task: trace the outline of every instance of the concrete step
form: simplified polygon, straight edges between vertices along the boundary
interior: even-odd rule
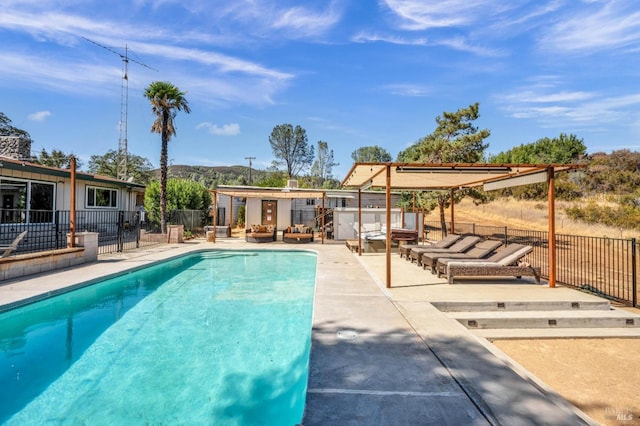
[[[560,311],[565,310],[569,311],[580,310],[600,310],[609,311],[611,308],[610,301],[603,299],[598,300],[564,301],[482,301],[478,302],[468,301],[437,301],[431,302],[439,311],[447,312],[503,311]]]
[[[489,339],[499,339],[503,340],[514,339],[575,338],[640,338],[640,327],[596,328],[592,327],[588,328],[553,328],[521,328],[499,329],[472,329],[473,334]]]
[[[622,310],[612,310],[604,311],[594,310],[582,311],[578,310],[570,311],[563,310],[561,311],[511,311],[501,312],[497,311],[475,312],[453,312],[447,313],[448,316],[458,321],[464,326],[470,329],[521,328],[640,328],[640,315]]]

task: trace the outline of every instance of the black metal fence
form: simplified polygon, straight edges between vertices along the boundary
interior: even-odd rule
[[[9,244],[21,231],[29,231],[14,253],[30,253],[58,249],[67,247],[67,235],[70,231],[70,211],[63,211],[29,212],[29,221],[25,220],[24,211],[15,210],[8,212],[5,208],[0,226],[0,244]],[[100,254],[123,251],[138,248],[142,245],[157,243],[149,239],[140,240],[141,228],[140,213],[136,211],[88,210],[78,210],[76,214],[76,232],[98,232],[98,250]]]
[[[210,219],[206,211],[202,210],[174,210],[167,213],[167,223],[173,225],[184,225],[184,230],[192,233],[193,234],[203,234],[205,226],[209,225],[212,218]]]
[[[556,234],[556,282],[591,292],[607,298],[636,306],[638,306],[638,286],[640,267],[638,256],[638,242],[635,238],[623,239]],[[543,278],[549,278],[549,253],[548,249],[549,235],[547,231],[537,231],[510,229],[506,227],[477,225],[473,223],[456,223],[454,229],[457,234],[471,234],[501,241],[505,244],[518,243],[532,246],[533,250],[528,256],[528,262],[535,266],[540,266]],[[425,222],[429,239],[438,240],[445,235],[439,222]],[[447,221],[446,226],[448,232],[451,228],[451,223]]]

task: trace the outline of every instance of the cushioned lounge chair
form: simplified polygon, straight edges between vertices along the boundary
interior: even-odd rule
[[[432,248],[430,249],[426,248],[421,250],[420,248],[413,248],[410,252],[410,256],[412,261],[415,259],[419,267],[421,264],[421,258],[424,253],[440,253],[444,254],[451,253],[462,253],[467,251],[473,247],[481,238],[477,236],[466,236],[456,242],[448,248]]]
[[[18,235],[10,244],[6,245],[0,245],[0,251],[2,251],[0,258],[4,258],[10,255],[13,251],[17,249],[18,244],[20,243],[27,233],[29,231],[24,231]]]
[[[438,248],[446,248],[452,245],[462,237],[459,235],[454,234],[450,234],[438,241],[431,244],[425,245],[420,246],[407,244],[404,249],[400,248],[400,257],[405,256],[406,260],[410,260],[411,259],[409,254],[412,249],[417,248],[421,249]]]
[[[502,244],[500,241],[492,240],[485,240],[475,244],[471,249],[463,253],[450,253],[446,254],[438,253],[422,253],[421,262],[424,269],[428,267],[432,270],[430,271],[435,274],[437,261],[440,258],[445,257],[449,259],[468,259],[473,260],[486,258],[495,252]]]
[[[533,276],[538,284],[540,284],[540,268],[531,266],[527,264],[520,264],[521,259],[533,250],[533,247],[519,244],[511,244],[504,248],[503,250],[484,260],[439,259],[437,269],[440,276],[441,271],[447,275],[448,284],[452,284],[455,277],[465,276],[469,277],[490,276],[513,276],[519,278],[523,276]]]

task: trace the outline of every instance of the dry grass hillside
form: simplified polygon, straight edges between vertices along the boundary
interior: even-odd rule
[[[472,199],[465,199],[455,206],[455,218],[456,222],[481,224],[491,226],[506,226],[516,229],[537,230],[544,231],[548,230],[548,206],[546,201],[533,201],[517,200],[509,198],[503,198],[478,206],[474,205]],[[556,233],[562,234],[616,238],[628,238],[637,237],[637,231],[621,229],[600,225],[588,224],[572,220],[565,214],[564,209],[573,205],[574,202],[556,201]],[[439,221],[437,210],[427,215],[425,221]],[[447,222],[451,217],[448,209],[445,213]]]

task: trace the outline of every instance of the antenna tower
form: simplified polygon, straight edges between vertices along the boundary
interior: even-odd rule
[[[128,54],[129,50],[125,43],[124,54],[120,53],[113,49],[96,42],[85,37],[81,37],[85,40],[109,51],[119,56],[122,60],[122,72],[121,95],[121,109],[119,125],[119,138],[118,149],[117,172],[117,178],[121,180],[127,180],[127,168],[128,146],[127,130],[128,122],[128,65],[130,61],[154,71],[156,70],[141,62],[130,58]]]

